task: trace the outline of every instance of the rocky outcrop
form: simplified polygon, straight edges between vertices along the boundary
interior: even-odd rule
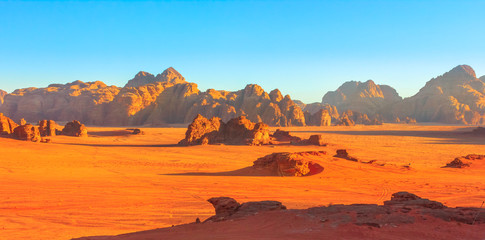
[[[309,126],[331,126],[332,120],[332,118],[328,110],[321,109],[319,110],[313,114],[309,113],[311,112],[304,112],[306,124]]]
[[[47,136],[56,136],[56,130],[57,124],[52,120],[41,120],[43,121],[39,121],[38,126],[39,124],[39,130],[40,134],[42,137]]]
[[[349,155],[346,149],[339,149],[336,151],[336,155],[334,155],[334,157],[341,158],[348,160],[357,162],[358,160],[358,159]]]
[[[470,155],[455,158],[454,160],[446,164],[443,168],[461,168],[470,167],[470,165],[472,165],[474,161],[478,161],[477,160],[485,162],[485,155],[472,154],[468,154]]]
[[[320,134],[316,134],[318,135],[312,135],[307,139],[303,139],[300,141],[296,141],[290,142],[294,145],[308,145],[323,146],[327,146],[327,144],[324,140],[323,136]]]
[[[13,120],[3,115],[3,113],[0,113],[0,135],[7,135],[13,133],[15,128],[18,126]]]
[[[296,136],[292,136],[289,131],[285,131],[278,129],[275,132],[269,136],[273,139],[272,140],[284,142],[288,141],[291,142],[298,142],[302,140],[301,138]]]
[[[474,71],[470,66],[465,65],[461,65],[454,68],[450,71],[427,82],[425,86],[415,95],[395,105],[392,109],[393,113],[402,119],[406,116],[414,117],[418,122],[437,122],[457,124],[457,123],[466,124],[485,124],[485,80],[477,78]]]
[[[337,120],[336,119],[335,125],[340,126],[353,126],[357,124],[364,125],[382,125],[384,120],[381,116],[377,114],[373,117],[369,118],[367,114],[365,114],[349,110],[343,112]]]
[[[334,106],[341,111],[345,111],[350,110],[362,113],[368,115],[382,114],[384,110],[388,108],[393,104],[400,101],[402,99],[392,87],[385,85],[377,85],[371,80],[364,82],[358,82],[354,81],[346,82],[335,91],[331,91],[325,94],[322,100],[322,104],[329,104]]]
[[[207,200],[215,207],[216,215],[212,216],[203,222],[216,222],[241,218],[253,215],[260,212],[282,210],[286,210],[286,208],[281,202],[273,201],[245,202],[247,203],[240,204],[232,198],[226,197],[215,197]]]
[[[79,121],[75,120],[71,122],[69,122],[67,123],[63,129],[62,128],[61,135],[63,135],[77,137],[86,137],[88,136],[88,132],[87,129],[83,123],[82,125]]]
[[[27,125],[21,125],[15,128],[13,132],[13,136],[18,139],[27,141],[40,142],[41,138],[40,133],[38,127],[34,126],[30,124],[25,124]]]
[[[312,161],[305,156],[310,153],[304,152],[300,152],[292,153],[284,152],[282,153],[273,153],[269,155],[259,158],[254,162],[252,167],[258,171],[263,171],[267,172],[272,176],[299,176],[297,177],[314,175],[322,172],[325,169],[317,163]],[[322,151],[320,152],[314,152],[313,151],[314,155],[321,156],[327,154]]]
[[[181,145],[190,145],[211,144],[215,144],[219,143],[239,145],[243,144],[250,145],[256,145],[269,144],[270,141],[269,130],[268,126],[262,122],[256,123],[251,122],[250,120],[243,116],[238,117],[230,120],[226,123],[222,122],[219,118],[211,118],[210,120],[200,115],[198,115],[188,127],[185,138],[178,143]]]

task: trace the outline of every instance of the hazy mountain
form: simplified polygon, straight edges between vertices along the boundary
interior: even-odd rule
[[[485,78],[477,78],[474,70],[469,65],[461,65],[454,68],[450,71],[427,82],[425,86],[414,96],[405,99],[392,107],[393,112],[400,117],[405,116],[410,116],[415,117],[417,121],[451,123],[478,124],[485,124]]]
[[[345,111],[350,110],[369,115],[381,114],[383,110],[394,103],[398,102],[402,99],[392,87],[385,85],[377,85],[371,80],[364,82],[350,81],[346,82],[335,91],[326,92],[322,99],[322,104],[329,104],[337,107],[338,111]]]

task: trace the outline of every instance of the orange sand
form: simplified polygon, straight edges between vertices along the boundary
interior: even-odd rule
[[[485,164],[478,163],[467,169],[445,169],[439,168],[456,157],[472,153],[485,154],[485,138],[462,133],[473,128],[463,126],[423,126],[389,124],[381,126],[333,127],[300,127],[284,128],[301,137],[307,137],[311,134],[322,133],[331,145],[326,147],[308,146],[203,146],[183,147],[173,146],[184,137],[185,128],[145,128],[146,135],[129,135],[120,128],[89,127],[90,138],[80,138],[58,136],[52,138],[53,143],[46,144],[25,142],[0,137],[0,239],[65,239],[93,235],[110,235],[157,228],[192,222],[198,217],[202,220],[214,214],[213,208],[205,199],[218,196],[230,196],[241,202],[264,200],[275,200],[283,202],[288,208],[300,208],[339,203],[379,203],[388,199],[393,192],[408,191],[423,197],[442,202],[449,206],[469,206],[478,207],[485,198]],[[289,177],[210,176],[164,175],[172,173],[232,171],[249,166],[259,157],[275,152],[294,151],[326,150],[330,155],[322,162],[325,169],[321,174],[303,178]],[[389,164],[382,167],[331,158],[337,148],[346,148],[351,155],[362,160],[378,160]],[[404,169],[402,165],[410,165],[410,170]]]

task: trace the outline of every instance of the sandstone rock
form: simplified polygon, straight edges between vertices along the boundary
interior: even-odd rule
[[[336,155],[333,156],[336,157],[346,159],[348,160],[357,162],[358,160],[357,158],[353,157],[351,157],[348,153],[346,149],[339,149],[336,151]]]
[[[471,124],[476,125],[485,123],[485,82],[481,79],[477,78],[474,71],[470,66],[465,65],[461,65],[454,68],[450,71],[427,82],[426,84],[417,94],[398,103],[390,111],[402,119],[406,116],[413,117],[419,122],[438,122],[456,124]]]
[[[406,192],[399,192],[392,194],[391,200],[383,202],[385,206],[394,206],[413,207],[419,207],[435,209],[442,209],[447,207],[442,204],[442,203],[421,198],[414,194]]]
[[[336,121],[335,125],[338,126],[354,126],[355,124],[355,123],[351,118],[350,120],[349,116],[345,113],[341,115],[340,118]]]
[[[309,112],[305,112],[305,120],[307,125],[312,126],[331,126],[332,118],[329,113],[328,110],[321,109],[316,112],[317,113],[311,114]]]
[[[20,125],[26,125],[27,123],[25,119],[23,118],[21,118],[20,121]]]
[[[41,120],[43,121],[39,121],[39,129],[41,136],[56,136],[56,130],[57,124],[52,120]]]
[[[345,111],[350,110],[362,113],[368,115],[372,115],[385,113],[384,109],[388,108],[394,103],[401,101],[401,98],[394,89],[386,85],[377,85],[371,80],[364,82],[359,82],[353,81],[347,82],[342,85],[335,91],[326,93],[322,99],[322,103],[336,106],[338,110]]]
[[[27,125],[21,125],[15,128],[13,134],[17,139],[22,140],[28,141],[39,142],[41,139],[40,133],[38,128],[30,124],[25,124]]]
[[[296,136],[292,136],[289,131],[285,131],[278,129],[270,136],[270,137],[277,141],[283,141],[298,142],[302,140],[301,138]]]
[[[212,216],[203,222],[215,222],[227,220],[240,218],[256,214],[257,213],[267,211],[281,210],[285,210],[286,208],[281,202],[273,201],[269,201],[249,202],[240,204],[232,198],[228,197],[218,197],[207,200],[215,207],[216,215]]]
[[[18,126],[13,120],[3,115],[3,113],[0,113],[0,135],[7,135],[13,133],[15,128]]]
[[[325,169],[317,163],[316,163],[305,157],[305,153],[292,153],[285,152],[281,153],[273,153],[269,155],[259,158],[253,162],[253,168],[269,172],[273,175],[278,176],[308,176],[317,174],[323,171]],[[322,152],[318,154],[326,154]]]
[[[68,122],[62,130],[61,134],[64,135],[68,136],[81,137],[86,137],[88,136],[88,132],[87,129],[83,123],[82,125],[79,121],[75,120],[71,122]]]
[[[485,155],[472,154],[468,154],[470,155],[455,158],[454,160],[448,163],[444,166],[441,168],[460,168],[471,167],[469,166],[473,164],[473,161],[480,160],[485,162]]]
[[[223,123],[219,118],[213,118],[209,120],[199,114],[190,125],[187,130],[185,139],[181,140],[178,144],[185,145],[212,144],[220,143],[240,145],[238,144],[256,145],[269,144],[270,140],[268,126],[261,122],[255,124],[245,117],[243,116],[229,120],[227,123]]]

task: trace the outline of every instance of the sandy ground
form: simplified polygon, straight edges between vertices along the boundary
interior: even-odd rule
[[[462,126],[430,126],[390,124],[381,126],[329,127],[300,127],[284,128],[301,137],[322,133],[328,141],[329,147],[307,146],[203,146],[181,147],[174,145],[184,137],[185,128],[144,128],[146,135],[130,135],[118,128],[89,127],[90,138],[78,138],[62,136],[52,137],[52,144],[36,143],[0,138],[0,239],[68,239],[76,237],[98,235],[111,235],[151,229],[192,222],[198,217],[202,220],[214,214],[212,206],[205,200],[211,197],[230,196],[241,202],[265,200],[275,200],[283,202],[288,208],[297,209],[331,204],[370,203],[380,204],[396,191],[409,191],[423,197],[442,202],[451,207],[460,206],[479,207],[485,197],[485,164],[477,163],[466,169],[445,169],[439,168],[456,157],[472,153],[485,154],[485,138],[463,133],[473,128]],[[178,173],[201,172],[222,172],[236,170],[249,166],[259,157],[275,152],[294,152],[311,150],[327,151],[330,155],[321,164],[326,168],[322,173],[308,177],[252,177],[246,176],[172,175]],[[351,155],[362,160],[376,160],[387,163],[386,166],[376,166],[331,158],[338,148],[346,148]]]

